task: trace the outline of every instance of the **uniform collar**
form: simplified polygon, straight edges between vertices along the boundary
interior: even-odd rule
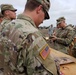
[[[1,23],[2,25],[8,23],[12,21],[8,19],[3,19],[3,21]]]
[[[23,14],[19,14],[17,17],[17,19],[21,19],[29,21],[35,28],[36,26],[34,22],[30,17],[26,16]]]

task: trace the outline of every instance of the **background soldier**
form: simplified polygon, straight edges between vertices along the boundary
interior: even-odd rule
[[[44,39],[43,38],[40,32],[37,27],[44,21],[42,20],[49,19],[49,15],[48,13],[50,6],[50,1],[48,0],[28,0],[25,7],[24,12],[22,14],[18,15],[17,19],[8,24],[7,28],[5,28],[5,30],[4,34],[7,35],[8,42],[11,42],[11,44],[5,43],[8,45],[4,45],[7,49],[8,55],[6,55],[8,59],[7,60],[6,66],[11,67],[12,72],[8,70],[5,74],[9,73],[9,75],[16,75],[14,74],[19,75],[58,75],[57,72],[56,64],[55,63],[53,59],[50,55],[50,49],[48,45]],[[15,59],[14,61],[14,57],[12,57],[17,55],[18,54],[17,60]],[[13,55],[16,51],[17,54]],[[9,45],[13,46],[9,48]],[[15,62],[16,60],[16,64]],[[8,63],[10,64],[7,64]]]
[[[50,35],[51,37],[54,31],[54,28],[52,24],[49,26],[48,33],[50,38]]]
[[[56,20],[58,25],[59,25],[60,28],[59,29],[57,32],[56,37],[55,34],[51,40],[55,41],[54,42],[54,49],[56,49],[57,50],[68,54],[68,51],[67,51],[69,47],[69,46],[71,43],[73,39],[75,33],[74,29],[70,26],[67,26],[65,20],[65,18],[63,17],[61,17]]]
[[[7,24],[11,21],[15,19],[16,19],[16,13],[14,13],[18,10],[16,9],[10,4],[1,4],[1,12],[4,17],[2,22],[1,25],[3,30],[5,26],[6,28],[6,24]]]

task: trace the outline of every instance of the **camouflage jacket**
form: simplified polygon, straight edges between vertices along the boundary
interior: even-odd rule
[[[5,19],[1,22],[0,31],[1,31],[6,27],[9,22],[11,22],[11,20]]]
[[[8,23],[11,22],[11,20],[7,20],[7,19],[5,19],[1,22],[1,26],[0,26],[0,73],[1,75],[9,75],[9,74],[11,75],[11,74],[13,74],[12,70],[11,69],[13,69],[13,68],[10,69],[10,68],[12,64],[11,65],[9,65],[9,63],[11,63],[10,60],[12,57],[15,58],[14,56],[15,56],[15,54],[17,54],[16,51],[14,51],[14,47],[15,47],[14,44],[11,41],[10,39],[7,39],[7,37],[6,36],[4,36],[3,32],[4,32],[4,28],[6,28]],[[10,51],[12,47],[13,48],[13,51]],[[15,61],[13,59],[11,61]],[[14,64],[14,63],[13,63]],[[7,64],[8,64],[8,65]],[[8,65],[9,65],[9,66]],[[10,67],[9,67],[10,66]]]
[[[6,66],[7,64],[10,69],[11,66],[12,71],[11,73],[14,75],[47,75],[45,74],[52,75],[58,75],[57,72],[56,64],[55,63],[53,59],[50,55],[50,51],[51,51],[48,45],[44,39],[43,38],[41,34],[37,28],[36,27],[33,21],[28,17],[21,14],[20,14],[16,20],[11,22],[4,30],[3,34],[5,34],[5,36],[4,37],[8,39],[8,43],[10,39],[11,44],[9,44],[13,47],[9,48],[9,51],[6,51],[9,53],[7,57],[9,62],[10,62],[9,65],[7,63]],[[16,57],[17,55],[17,60],[15,57],[15,60],[13,60],[12,59],[14,55]],[[14,54],[10,53],[13,52],[10,50],[14,50],[13,51]],[[8,48],[7,46],[10,46],[8,45],[5,47]],[[12,63],[12,60],[14,62]],[[8,70],[9,74],[10,74],[10,73]],[[10,56],[11,54],[11,58]]]
[[[66,26],[66,27],[62,29],[63,28],[59,28],[59,30],[57,32],[56,37],[57,35],[57,39],[58,40],[54,41],[54,47],[55,49],[64,53],[69,53],[67,51],[69,47],[69,46],[73,40],[75,33],[74,29],[70,26]]]

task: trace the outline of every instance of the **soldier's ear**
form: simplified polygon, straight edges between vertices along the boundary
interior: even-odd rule
[[[6,15],[10,14],[9,13],[9,10],[5,10],[4,13]]]
[[[36,8],[36,12],[39,14],[42,9],[42,5],[40,5]]]

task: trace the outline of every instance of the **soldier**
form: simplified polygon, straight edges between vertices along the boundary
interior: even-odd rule
[[[75,33],[73,28],[71,26],[67,26],[66,21],[65,23],[65,18],[63,17],[61,17],[56,20],[57,22],[57,26],[58,24],[60,28],[59,29],[57,32],[56,36],[53,36],[52,40],[54,41],[54,49],[55,49],[64,53],[68,54],[68,51],[67,51],[69,47],[69,46],[71,43],[73,39]]]
[[[51,48],[54,48],[54,40],[53,42],[52,37],[58,35],[56,34],[60,32],[60,30],[59,32],[60,28],[59,24],[56,25],[58,26],[54,28],[54,32],[53,32],[52,36],[49,37],[49,41],[48,39],[47,42]]]
[[[18,10],[16,9],[10,4],[1,4],[1,12],[4,17],[4,18],[1,24],[3,30],[6,25],[7,24],[11,21],[15,19],[16,19],[16,13],[14,13]]]
[[[48,30],[49,37],[52,36],[53,32],[54,32],[54,28],[52,24],[51,24]]]
[[[69,55],[70,55],[76,58],[76,30],[72,24],[67,25],[70,26],[73,28],[74,28],[75,34],[72,42],[69,47],[69,51],[68,49]]]
[[[11,45],[14,45],[11,50],[16,51],[18,55],[17,60],[15,58],[16,63],[14,65],[11,61],[11,59],[7,59],[12,63],[7,64],[8,66],[11,65],[12,70],[14,73],[13,75],[40,75],[58,75],[56,66],[55,62],[51,56],[50,55],[50,49],[48,45],[44,39],[43,38],[40,32],[37,27],[43,22],[43,20],[49,19],[50,18],[48,13],[50,6],[50,0],[31,0],[27,1],[24,11],[22,14],[19,14],[16,20],[8,24],[7,28],[5,30],[5,36],[6,34],[9,40],[11,41],[8,41],[14,43]],[[9,56],[8,56],[9,58],[11,57]],[[9,54],[11,54],[10,52]],[[10,71],[9,74],[10,75]]]

